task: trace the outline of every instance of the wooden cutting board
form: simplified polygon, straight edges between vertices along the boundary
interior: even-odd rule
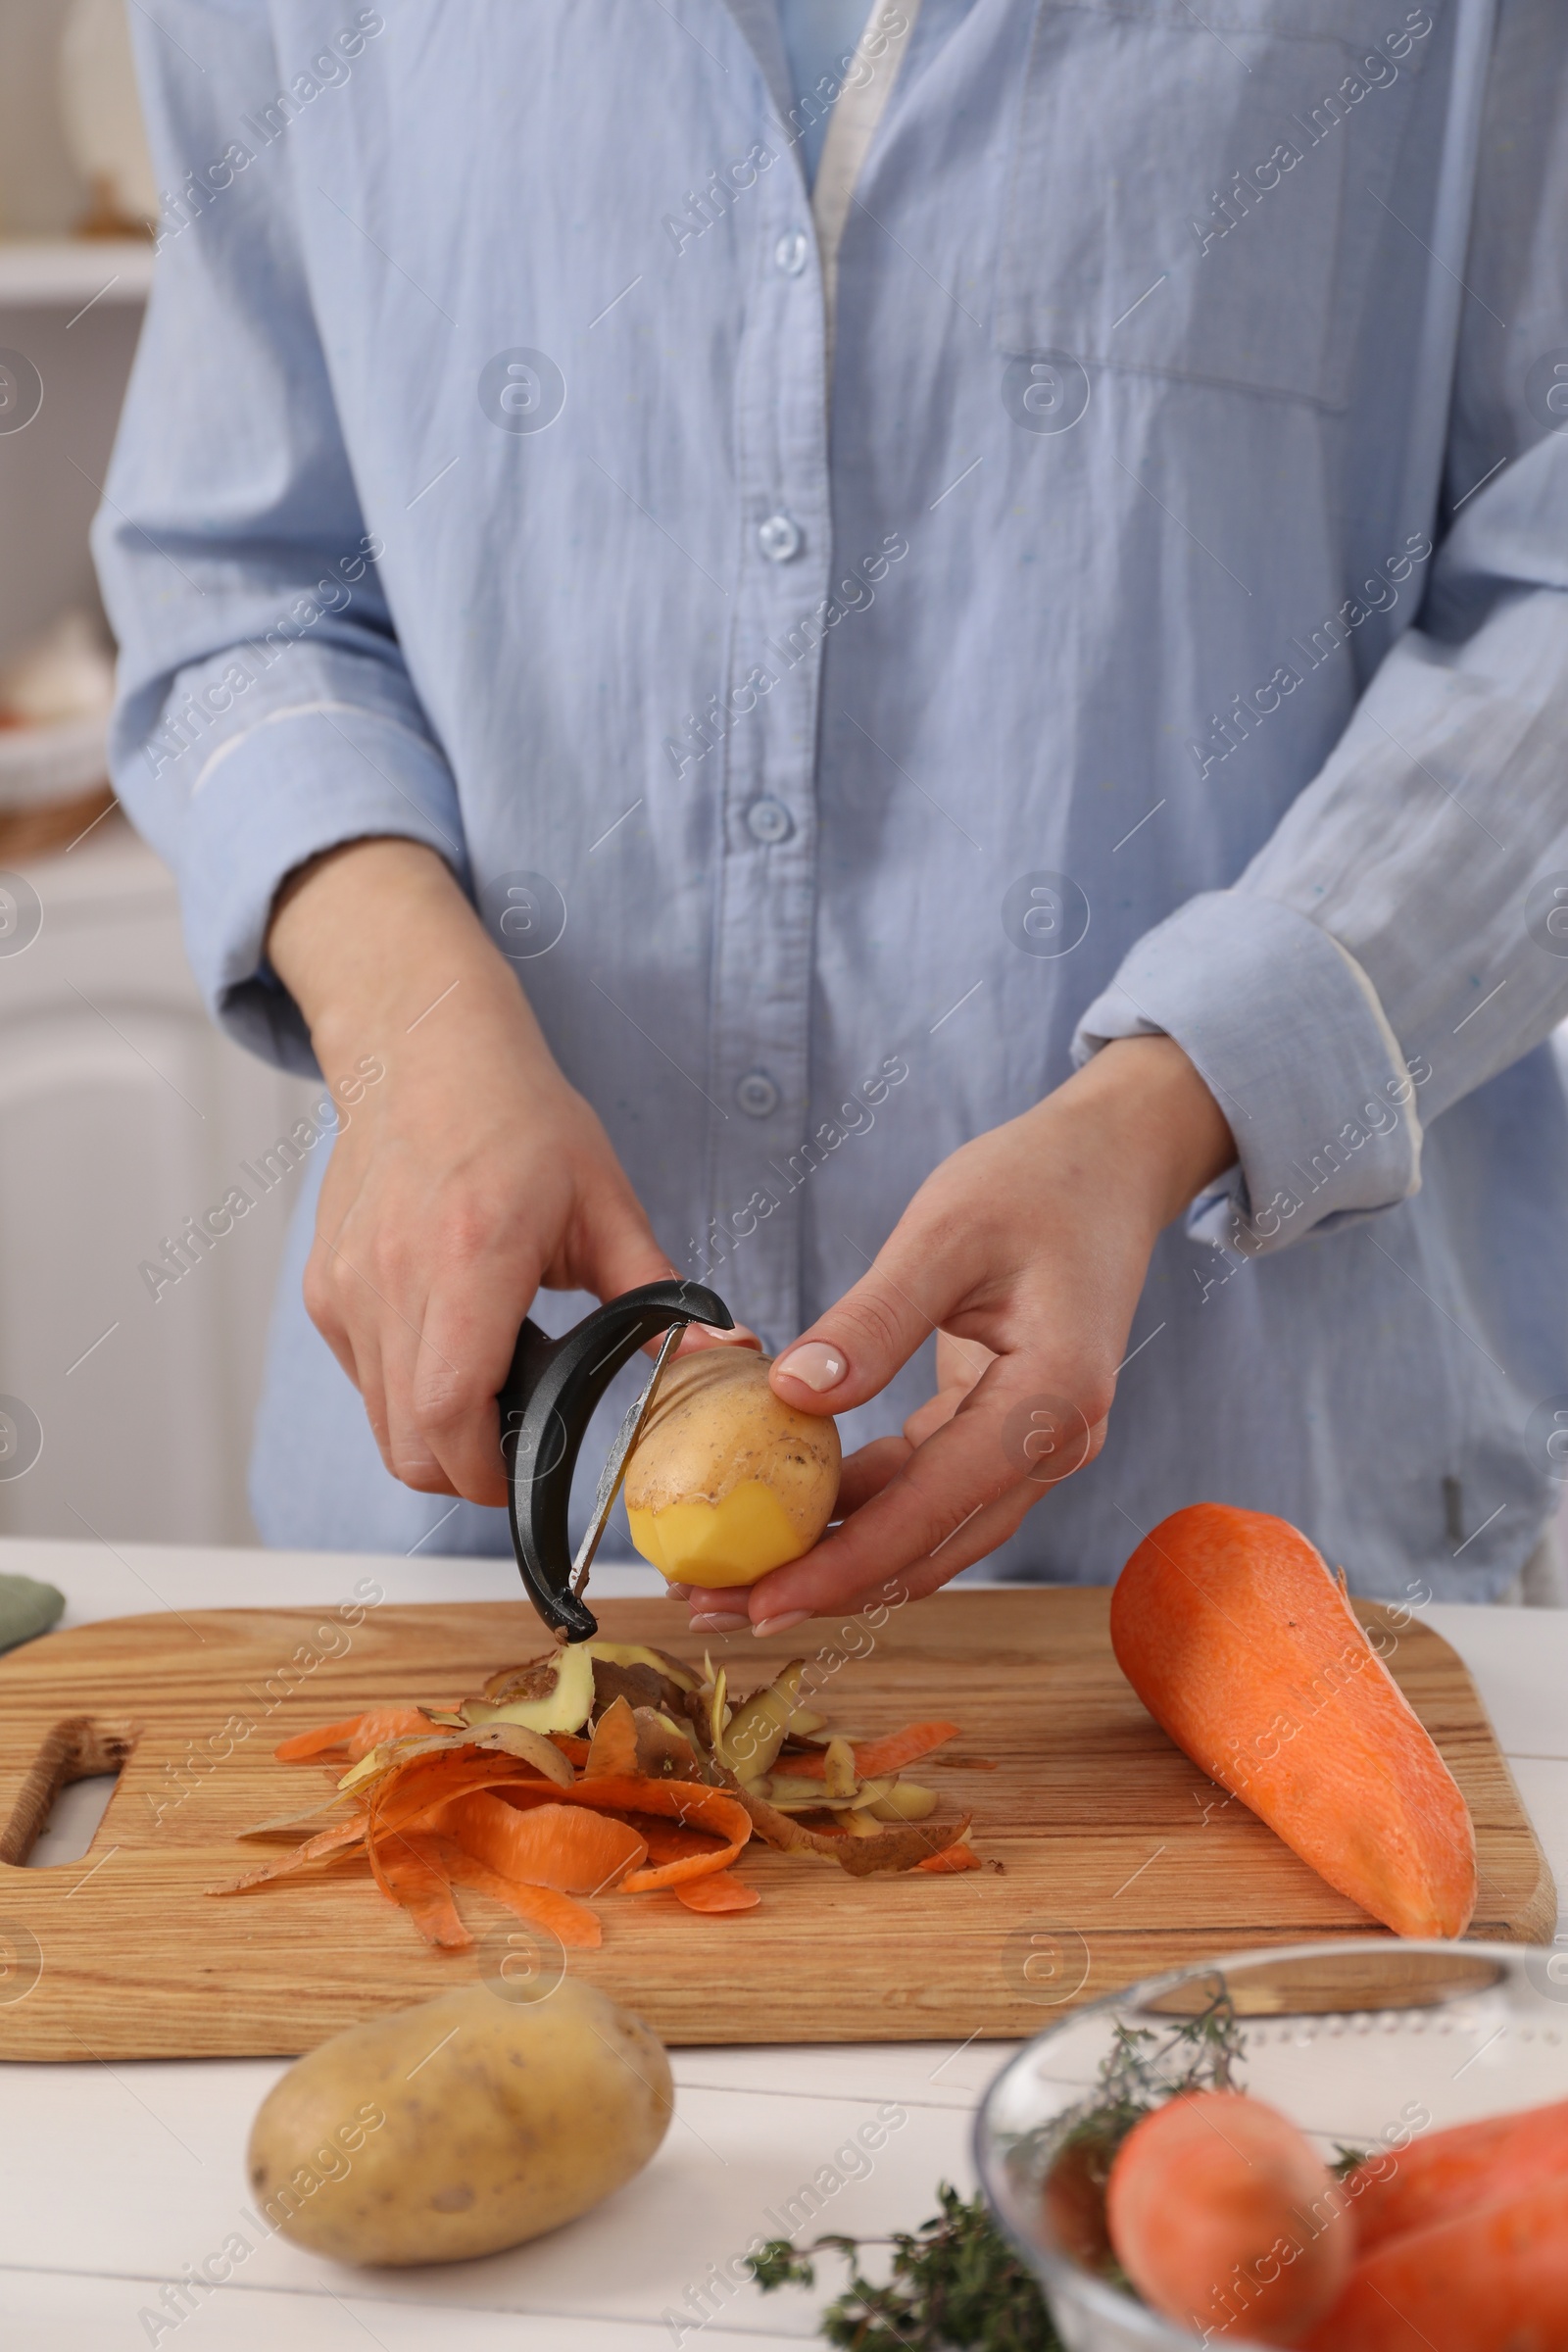
[[[940,1790],[944,1814],[973,1809],[975,1846],[1002,1870],[853,1881],[832,1867],[751,1846],[741,1868],[764,1897],[752,1913],[705,1920],[666,1895],[602,1898],[604,1948],[569,1961],[674,2043],[888,2040],[1028,2035],[1067,2006],[1172,1964],[1235,1948],[1368,1930],[1369,1924],[1236,1801],[1226,1802],[1152,1722],[1114,1665],[1103,1590],[1031,1589],[946,1594],[893,1613],[875,1634],[863,1622],[804,1629],[834,1667],[817,1705],[858,1736],[939,1715],[963,1725],[951,1753],[915,1770]],[[351,1632],[330,1611],[256,1610],[138,1616],[45,1637],[0,1663],[0,2059],[298,2053],[346,2025],[485,1974],[549,1966],[513,1916],[481,1896],[461,1896],[479,1952],[432,1954],[355,1860],[219,1901],[202,1891],[277,1849],[238,1842],[238,1830],[311,1802],[320,1768],[276,1765],[270,1751],[289,1733],[398,1697],[451,1698],[544,1646],[537,1619],[523,1603],[372,1608]],[[1475,1936],[1549,1940],[1556,1901],[1548,1871],[1467,1672],[1441,1637],[1363,1606],[1397,1678],[1453,1769],[1477,1823],[1482,1887]],[[18,1868],[62,1760],[100,1769],[124,1755],[123,1771],[88,1856],[74,1865]],[[604,1634],[700,1655],[666,1601],[606,1601]],[[714,1644],[742,1691],[805,1646],[789,1640]]]

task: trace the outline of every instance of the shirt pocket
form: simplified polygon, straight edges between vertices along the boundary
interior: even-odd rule
[[[998,270],[995,345],[1003,353],[1047,355],[1339,406],[1348,401],[1371,257],[1396,207],[1394,181],[1420,72],[1438,43],[1442,3],[1368,11],[1364,0],[1208,0],[1200,13],[1180,0],[1039,0],[1021,93]]]

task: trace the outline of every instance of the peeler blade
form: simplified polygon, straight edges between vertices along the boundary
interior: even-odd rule
[[[579,1598],[585,1589],[589,1573],[622,1482],[628,1460],[649,1418],[665,1365],[683,1337],[687,1325],[674,1325],[665,1333],[647,1385],[628,1409],[618,1435],[606,1459],[597,1488],[594,1510],[572,1565],[571,1592]]]

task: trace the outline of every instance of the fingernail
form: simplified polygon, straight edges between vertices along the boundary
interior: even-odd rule
[[[691,1619],[691,1630],[711,1633],[726,1633],[744,1629],[751,1622],[745,1615],[731,1613],[714,1614],[694,1614]]]
[[[686,1585],[672,1582],[665,1585],[666,1596],[679,1600],[687,1599],[693,1588]]]
[[[839,1350],[825,1344],[812,1342],[795,1348],[775,1368],[819,1394],[836,1387],[845,1377],[848,1369],[847,1360]]]
[[[776,1616],[756,1622],[753,1626],[754,1635],[759,1638],[786,1632],[807,1621],[812,1612],[805,1610],[796,1610],[782,1613]]]

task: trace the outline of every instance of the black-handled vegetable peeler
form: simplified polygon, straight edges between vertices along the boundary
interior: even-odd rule
[[[580,1597],[630,1455],[650,1412],[664,1366],[686,1326],[696,1321],[727,1331],[735,1320],[716,1293],[693,1283],[672,1279],[640,1287],[603,1304],[563,1337],[551,1340],[528,1319],[521,1326],[510,1372],[499,1396],[503,1451],[508,1471],[510,1523],[518,1569],[535,1609],[569,1643],[593,1637],[598,1623]],[[591,1417],[615,1373],[646,1344],[662,1332],[667,1334],[645,1389],[627,1414],[600,1480],[593,1517],[574,1561],[569,1550],[568,1504],[577,1455]]]

